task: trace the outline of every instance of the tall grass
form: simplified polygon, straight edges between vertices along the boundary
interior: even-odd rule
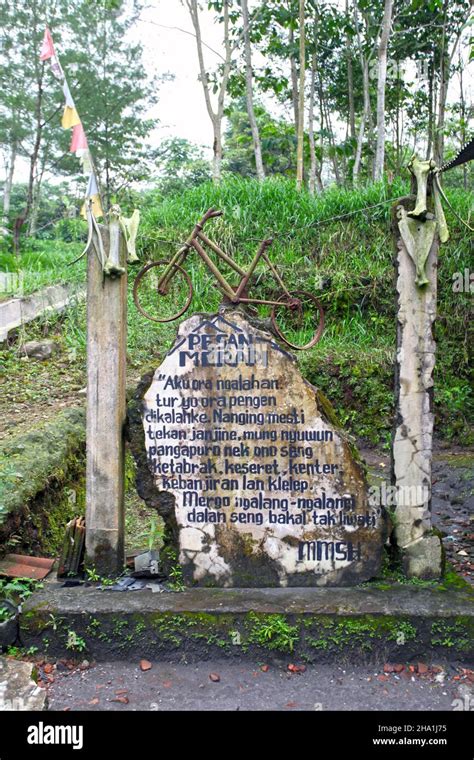
[[[387,437],[392,417],[387,412],[393,401],[391,382],[396,336],[396,292],[394,286],[394,245],[390,227],[392,203],[387,201],[408,194],[409,185],[398,180],[391,185],[379,183],[355,190],[333,188],[318,196],[297,192],[292,180],[268,179],[264,183],[233,177],[225,179],[219,186],[208,183],[176,196],[163,198],[158,193],[150,192],[143,198],[140,252],[143,261],[169,258],[205,211],[212,206],[224,210],[224,216],[208,222],[206,233],[245,267],[262,238],[275,236],[269,255],[277,265],[289,287],[316,291],[326,310],[327,326],[324,336],[316,348],[299,356],[308,377],[332,394],[343,417],[354,406],[347,422],[354,432],[380,427],[379,435]],[[441,247],[439,273],[439,317],[436,327],[438,350],[435,377],[435,400],[443,433],[463,438],[474,412],[469,350],[472,346],[471,297],[470,293],[453,293],[452,280],[454,272],[463,271],[472,259],[472,237],[447,208],[446,215],[451,234],[450,241]],[[185,264],[195,287],[193,309],[207,311],[216,308],[220,298],[213,279],[192,252]],[[453,206],[463,219],[472,216],[474,194],[454,188],[447,194]],[[256,278],[255,293],[261,296],[269,295],[274,284],[262,265],[261,274]],[[340,382],[336,384],[329,370],[335,363]]]
[[[245,268],[263,237],[275,236],[268,255],[277,265],[290,289],[314,290],[326,309],[327,326],[322,339],[315,348],[298,356],[307,377],[330,395],[349,430],[375,441],[387,438],[393,413],[392,370],[396,337],[396,297],[393,262],[394,252],[390,224],[392,203],[387,201],[407,194],[409,185],[397,180],[391,186],[381,183],[354,190],[333,188],[318,196],[297,192],[293,180],[268,179],[264,183],[230,176],[217,186],[209,182],[180,194],[164,197],[153,191],[142,194],[138,249],[142,264],[129,270],[130,288],[140,265],[151,260],[170,258],[205,211],[212,206],[224,210],[224,216],[209,222],[205,232]],[[441,247],[439,273],[439,317],[435,328],[438,347],[435,377],[435,397],[439,433],[467,440],[464,434],[474,410],[470,356],[472,345],[471,293],[452,293],[452,275],[472,265],[472,238],[448,209],[446,213],[452,239]],[[148,321],[138,313],[129,294],[128,329],[128,367],[139,370],[156,362],[170,346],[178,323],[160,325]],[[85,278],[85,260],[69,268],[66,264],[81,245],[44,242],[21,257],[21,264],[29,274],[28,284],[39,276],[46,282]],[[192,278],[195,293],[190,311],[214,311],[221,299],[214,280],[193,252],[184,265]],[[84,360],[86,338],[84,304],[67,311],[62,334],[68,348],[76,348],[79,362]],[[464,219],[470,216],[474,196],[459,189],[447,192],[452,205]],[[274,282],[262,263],[255,280],[253,294],[259,297],[276,293]],[[231,283],[236,277],[227,270]]]
[[[14,291],[3,295],[14,295],[29,294],[45,286],[59,282],[80,283],[85,281],[86,275],[86,267],[85,258],[70,267],[68,263],[75,259],[85,246],[79,242],[66,242],[58,240],[50,240],[28,239],[23,251],[17,257],[7,250],[0,251],[0,272],[12,272],[21,274],[21,293]]]

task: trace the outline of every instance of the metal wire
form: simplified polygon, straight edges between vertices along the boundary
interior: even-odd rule
[[[406,196],[399,196],[393,198],[387,199],[378,203],[338,215],[318,220],[307,225],[304,225],[298,228],[298,232],[293,232],[284,234],[272,233],[266,236],[274,239],[287,239],[297,234],[302,230],[311,229],[330,222],[339,220],[379,207],[389,203],[393,203]],[[173,240],[169,240],[165,238],[152,238],[152,242],[182,246],[186,243]],[[261,242],[261,238],[253,237],[250,236],[245,239],[249,241],[256,241]]]

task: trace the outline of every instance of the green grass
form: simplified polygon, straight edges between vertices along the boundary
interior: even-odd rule
[[[0,272],[9,272],[21,274],[21,292],[14,290],[2,294],[3,296],[10,295],[27,295],[45,286],[58,282],[73,283],[84,283],[86,278],[86,264],[85,257],[74,265],[68,266],[69,262],[76,258],[84,247],[82,243],[76,242],[66,242],[58,240],[49,240],[27,239],[24,249],[17,257],[9,252],[0,250]]]
[[[398,181],[391,186],[380,183],[357,190],[330,189],[320,196],[297,192],[292,181],[271,178],[263,183],[232,177],[225,180],[218,186],[208,183],[176,196],[162,198],[157,192],[150,192],[143,197],[140,254],[143,262],[169,258],[207,208],[214,206],[224,211],[223,217],[209,221],[205,232],[245,267],[251,259],[260,239],[273,235],[275,239],[269,253],[290,289],[302,288],[315,291],[326,311],[326,329],[322,339],[314,349],[298,356],[309,379],[323,389],[335,403],[340,417],[352,432],[372,442],[387,441],[392,423],[393,405],[392,377],[396,332],[396,310],[393,261],[394,253],[390,223],[391,203],[377,204],[408,193],[408,185]],[[450,241],[441,247],[439,273],[439,315],[436,326],[438,350],[435,374],[435,403],[437,435],[471,443],[474,412],[469,350],[472,345],[472,327],[469,319],[471,294],[452,292],[452,276],[470,264],[470,235],[447,208],[446,215],[451,235]],[[197,257],[191,254],[186,264],[195,292],[191,310],[208,311],[217,308],[220,298],[212,278]],[[473,195],[461,190],[450,190],[448,196],[455,209],[465,219],[472,215]],[[255,293],[261,297],[275,295],[274,281],[261,266],[256,278]],[[362,211],[342,219],[326,220],[355,211]],[[158,325],[155,334],[167,341],[164,331]]]
[[[330,189],[320,196],[297,192],[292,180],[268,179],[264,183],[229,176],[217,187],[210,182],[176,195],[163,197],[156,190],[141,194],[141,214],[138,247],[141,262],[169,258],[189,234],[195,222],[211,205],[224,210],[224,217],[209,221],[205,232],[244,267],[248,265],[260,239],[276,236],[269,253],[290,289],[301,288],[315,292],[326,311],[326,331],[316,347],[297,356],[307,377],[330,397],[342,421],[350,431],[372,443],[387,442],[393,418],[393,365],[396,334],[393,244],[390,226],[391,203],[381,202],[407,194],[408,185],[398,181],[390,186],[380,183],[356,190]],[[439,316],[436,324],[437,364],[435,371],[436,435],[463,443],[472,442],[474,403],[469,365],[472,343],[471,294],[452,292],[452,275],[469,267],[471,252],[469,234],[447,209],[446,214],[452,238],[441,248],[439,272]],[[67,264],[81,248],[81,244],[39,240],[21,256],[18,264],[25,272],[25,288],[28,293],[34,284],[85,279],[85,260],[68,268]],[[158,325],[139,315],[129,293],[128,324],[128,367],[139,371],[156,364],[171,345],[178,323]],[[86,340],[84,302],[68,310],[57,322],[62,344],[78,365],[84,365]],[[188,313],[215,310],[221,299],[212,277],[193,253],[185,264],[193,282],[194,298]],[[275,296],[279,290],[262,264],[258,271],[253,292],[257,297]],[[447,192],[454,207],[463,218],[469,217],[474,195],[461,190]],[[15,346],[7,353],[9,373],[22,370]],[[332,222],[326,220],[355,211],[361,212]],[[130,287],[140,266],[129,270]],[[0,269],[12,265],[4,256],[0,258]],[[230,282],[236,278],[228,271]],[[30,327],[28,335],[38,328]]]

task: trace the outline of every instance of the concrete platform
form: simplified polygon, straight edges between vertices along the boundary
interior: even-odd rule
[[[0,711],[38,711],[45,710],[47,706],[47,694],[45,689],[38,687],[34,679],[35,669],[34,664],[0,657]]]
[[[65,309],[70,303],[85,298],[85,287],[74,284],[56,284],[44,288],[28,296],[12,298],[0,303],[0,343],[6,341],[10,332],[27,323],[49,312],[59,312]]]
[[[344,588],[195,589],[182,592],[154,593],[150,591],[116,592],[89,587],[64,588],[54,580],[32,596],[24,605],[20,623],[20,633],[23,646],[37,646],[42,653],[58,656],[76,656],[95,660],[126,659],[137,656],[166,657],[173,661],[203,659],[216,656],[237,657],[248,654],[255,659],[264,654],[265,659],[297,656],[309,662],[327,661],[337,656],[339,662],[365,659],[398,661],[416,656],[459,656],[464,662],[474,660],[474,594],[471,589],[452,590],[440,585],[425,587],[386,583],[383,588],[366,587]]]

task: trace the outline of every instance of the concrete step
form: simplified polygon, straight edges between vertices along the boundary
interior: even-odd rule
[[[452,590],[440,585],[425,587],[389,583],[387,587],[315,588],[188,589],[182,592],[153,593],[149,590],[116,592],[89,587],[64,588],[58,581],[48,581],[44,588],[29,598],[23,608],[20,625],[23,646],[37,646],[41,652],[54,656],[79,656],[97,660],[124,659],[137,656],[192,661],[215,656],[264,658],[299,657],[308,662],[329,661],[399,661],[416,656],[462,657],[464,661],[474,660],[474,596],[471,590]]]
[[[60,312],[71,302],[85,297],[85,285],[69,284],[56,284],[44,288],[28,296],[12,298],[0,303],[0,343],[6,341],[10,332],[49,312]]]

